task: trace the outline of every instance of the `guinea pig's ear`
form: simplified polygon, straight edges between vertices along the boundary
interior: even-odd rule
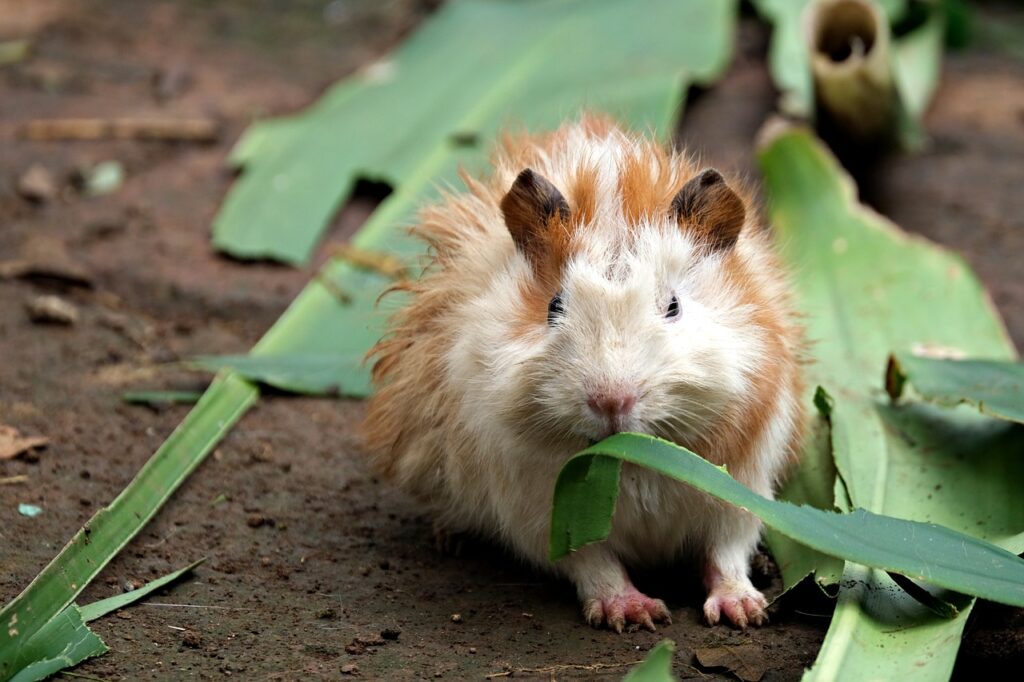
[[[547,244],[547,231],[552,220],[564,221],[568,220],[570,211],[566,199],[552,183],[528,167],[520,173],[500,204],[507,227],[517,247],[531,262],[536,263],[542,258]]]
[[[713,250],[727,250],[735,244],[743,227],[745,216],[745,209],[743,201],[727,184],[721,174],[716,169],[706,169],[686,183],[673,200],[671,206],[672,213],[682,228],[696,231]]]

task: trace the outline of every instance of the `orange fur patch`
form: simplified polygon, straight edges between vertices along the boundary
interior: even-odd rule
[[[596,213],[597,199],[597,179],[598,171],[596,167],[590,166],[582,166],[578,171],[570,184],[566,189],[571,212],[571,224],[577,226],[590,224],[594,219]]]
[[[643,145],[636,153],[628,155],[620,171],[619,189],[622,205],[623,217],[628,225],[635,226],[647,220],[667,213],[673,197],[679,190],[682,184],[678,173],[674,173],[672,166],[673,161],[660,146],[648,143]]]
[[[790,385],[799,398],[803,392],[803,379],[799,366],[802,349],[802,331],[789,314],[788,301],[772,301],[767,298],[758,282],[733,251],[724,262],[727,278],[740,294],[742,303],[754,311],[749,324],[762,332],[764,346],[761,354],[764,360],[756,372],[749,376],[750,386],[745,397],[737,402],[720,421],[719,428],[709,435],[701,445],[703,454],[716,464],[724,465],[741,478],[756,453],[755,446],[779,408],[775,398],[786,391],[780,391],[780,386]],[[788,445],[791,457],[803,435],[805,426],[801,410],[795,416],[798,424],[797,433]],[[756,235],[755,239],[764,239],[763,235]],[[764,249],[770,248],[765,240]]]

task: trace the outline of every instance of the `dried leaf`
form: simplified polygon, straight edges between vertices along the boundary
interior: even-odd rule
[[[49,439],[41,436],[34,436],[28,437],[24,436],[16,429],[10,426],[0,424],[0,460],[9,460],[33,449],[46,447],[49,443]]]
[[[760,682],[768,668],[762,647],[753,643],[736,645],[723,645],[696,649],[695,654],[698,664],[705,668],[724,668],[744,682]]]

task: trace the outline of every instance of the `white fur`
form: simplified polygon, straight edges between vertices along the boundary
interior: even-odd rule
[[[565,266],[560,287],[566,313],[557,323],[523,335],[514,315],[534,274],[525,257],[515,249],[497,209],[480,210],[485,237],[467,244],[465,287],[476,287],[449,312],[445,322],[458,332],[444,359],[446,400],[455,402],[455,421],[464,441],[472,444],[473,467],[456,455],[443,460],[438,477],[445,489],[437,492],[444,523],[501,536],[522,556],[546,567],[549,517],[555,480],[566,459],[602,434],[604,425],[587,406],[588,394],[606,387],[629,389],[639,397],[624,430],[652,433],[687,444],[710,432],[729,407],[744,395],[765,361],[765,333],[752,323],[753,309],[728,282],[721,255],[707,253],[667,215],[630,228],[628,241],[618,189],[621,161],[636,143],[617,130],[602,138],[570,129],[566,143],[542,154],[535,170],[562,188],[580,167],[597,168],[598,200],[584,246]],[[605,543],[587,547],[562,561],[557,568],[574,582],[583,600],[622,593],[630,583],[622,564],[671,560],[687,550],[706,559],[712,571],[741,592],[750,588],[746,568],[761,528],[751,515],[652,472],[626,465],[611,535]],[[772,414],[747,465],[731,473],[760,494],[770,496],[786,460],[800,411],[790,381],[779,387]],[[765,251],[769,247],[747,225],[736,248],[773,301],[784,294]],[[665,310],[673,294],[682,309],[677,320],[666,320]],[[498,168],[498,182],[509,186],[519,168]],[[721,580],[707,578],[713,595]]]

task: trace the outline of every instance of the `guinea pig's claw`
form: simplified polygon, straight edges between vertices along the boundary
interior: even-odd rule
[[[767,602],[763,595],[750,585],[725,583],[712,591],[705,602],[704,607],[705,618],[709,625],[717,625],[723,617],[735,627],[744,631],[748,625],[761,626],[768,622],[768,617],[766,612]]]
[[[631,586],[622,593],[603,598],[587,599],[584,604],[584,617],[590,626],[598,628],[605,626],[620,634],[630,625],[636,625],[650,631],[656,631],[655,623],[671,624],[670,612],[662,600],[649,598]]]
[[[656,630],[653,620],[650,614],[644,611],[640,616],[639,621],[639,625],[645,629],[652,632]]]

